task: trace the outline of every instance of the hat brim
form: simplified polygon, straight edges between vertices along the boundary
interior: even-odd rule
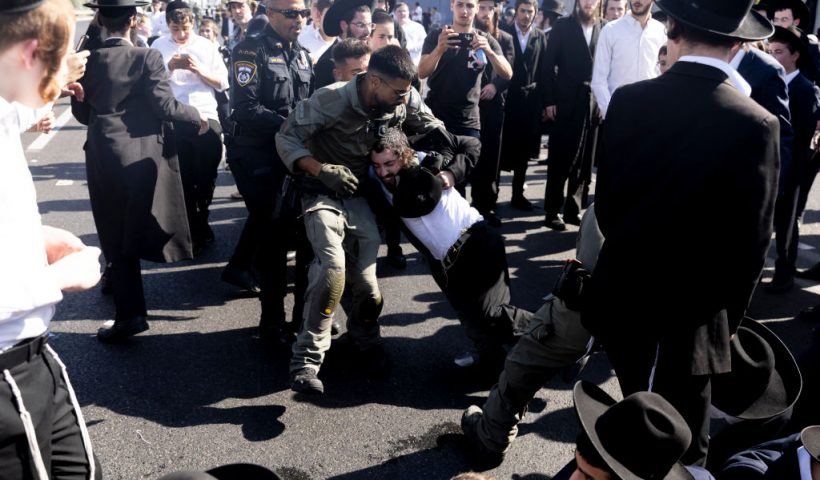
[[[774,33],[774,28],[770,21],[755,11],[751,9],[743,19],[735,30],[731,31],[721,31],[702,24],[687,16],[686,7],[684,2],[672,0],[656,0],[655,3],[661,10],[676,21],[697,29],[706,32],[729,39],[733,39],[745,41],[754,41],[766,39]]]
[[[805,428],[801,433],[801,442],[806,450],[816,461],[820,461],[820,426],[811,426]]]
[[[325,14],[322,24],[324,33],[329,36],[339,36],[341,33],[339,23],[346,13],[361,6],[369,6],[373,10],[374,0],[336,0],[329,8]]]
[[[779,381],[771,381],[765,391],[759,396],[758,400],[772,397],[772,390],[780,385],[784,386],[786,390],[785,394],[789,404],[772,407],[767,409],[762,406],[766,402],[753,402],[742,412],[732,411],[723,404],[723,396],[737,395],[735,391],[722,392],[719,382],[712,381],[712,404],[718,409],[731,416],[745,420],[763,420],[775,417],[792,408],[800,396],[803,384],[802,377],[799,367],[792,353],[779,336],[763,324],[750,318],[745,317],[739,328],[746,328],[766,341],[772,350],[774,361],[774,375],[780,376]],[[729,373],[723,375],[732,375]]]
[[[573,394],[576,411],[583,429],[600,456],[606,462],[607,466],[623,480],[642,480],[607,452],[595,428],[596,421],[606,410],[616,403],[614,399],[596,385],[582,381],[575,384]],[[662,480],[694,480],[693,476],[680,462],[676,462]]]

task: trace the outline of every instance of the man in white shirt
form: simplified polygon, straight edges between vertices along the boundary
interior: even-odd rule
[[[411,17],[412,20],[416,22],[421,23],[423,18],[423,9],[420,4],[419,2],[415,2],[414,7],[413,13]]]
[[[408,3],[402,2],[398,2],[393,13],[394,16],[405,35],[406,43],[406,47],[414,63],[418,66],[421,57],[421,53],[424,41],[426,37],[426,32],[422,24],[410,19]]]
[[[169,31],[167,24],[165,12],[167,2],[163,0],[153,0],[150,14],[152,30],[153,35],[160,36],[167,35]]]
[[[188,4],[178,0],[170,3],[166,10],[167,20],[171,33],[156,40],[151,46],[161,52],[169,74],[174,97],[181,102],[195,107],[209,123],[209,131],[201,136],[195,127],[186,123],[175,124],[175,135],[189,223],[195,256],[213,239],[213,233],[208,224],[208,209],[212,199],[218,167],[222,157],[221,126],[219,122],[215,91],[223,91],[228,88],[228,73],[218,47],[212,42],[194,33],[193,13]]]
[[[330,46],[334,44],[336,37],[325,34],[322,23],[325,14],[332,4],[332,0],[317,0],[311,3],[311,23],[305,26],[298,37],[298,43],[309,51],[311,60],[315,64],[322,55]]]
[[[654,0],[631,0],[629,13],[620,19],[606,25],[601,32],[596,48],[591,86],[601,111],[601,115],[605,117],[612,94],[619,86],[657,77],[657,56],[660,48],[667,40],[664,25],[651,17],[651,10]]]
[[[392,128],[387,130],[371,152],[371,177],[377,177],[382,195],[392,207],[390,214],[399,216],[410,238],[427,257],[433,277],[447,297],[475,348],[474,354],[456,359],[459,366],[477,365],[482,373],[494,375],[500,371],[506,356],[505,344],[511,340],[513,319],[524,312],[508,305],[510,300],[509,277],[503,237],[493,228],[489,228],[481,215],[461,195],[453,186],[460,182],[467,173],[467,162],[475,163],[478,149],[470,149],[479,142],[474,138],[450,136],[437,143],[443,147],[444,155],[433,153],[423,157],[422,166],[411,164],[414,153],[400,128]]]

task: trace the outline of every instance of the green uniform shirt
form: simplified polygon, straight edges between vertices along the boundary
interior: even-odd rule
[[[365,78],[365,74],[361,74],[347,83],[338,82],[320,89],[309,98],[298,103],[276,136],[277,150],[286,167],[292,172],[296,171],[296,161],[309,155],[323,163],[345,165],[362,181],[367,181],[370,151],[377,141],[379,131],[398,125],[409,135],[422,134],[437,128],[444,128],[443,123],[435,117],[421,100],[420,94],[414,89],[410,92],[408,103],[397,107],[395,112],[377,117],[361,103],[358,92],[359,83]]]

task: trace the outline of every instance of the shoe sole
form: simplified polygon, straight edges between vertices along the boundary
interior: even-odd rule
[[[319,384],[308,382],[295,381],[297,382],[291,382],[291,390],[298,393],[314,395],[319,395],[324,394],[324,389],[323,385],[319,380]]]
[[[97,338],[100,342],[109,344],[120,343],[132,337],[148,330],[149,330],[149,326],[147,323],[139,328],[132,331],[124,332],[119,332],[108,335],[107,336],[104,332],[110,331],[107,329],[99,329],[97,334]]]

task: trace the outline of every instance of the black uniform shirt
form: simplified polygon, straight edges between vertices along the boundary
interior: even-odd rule
[[[297,102],[310,96],[313,91],[313,71],[308,51],[294,41],[291,48],[287,49],[287,44],[273,29],[270,25],[266,25],[263,31],[257,36],[249,36],[237,45],[232,52],[231,97],[232,119],[237,123],[237,135],[267,138],[273,138]]]

